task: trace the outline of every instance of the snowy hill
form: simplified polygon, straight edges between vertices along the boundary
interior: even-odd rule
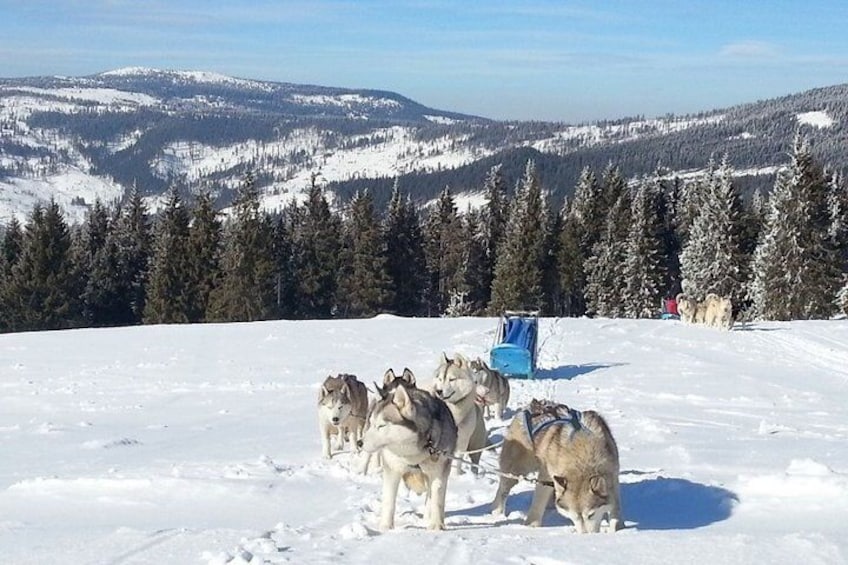
[[[566,520],[548,511],[543,528],[527,528],[520,522],[529,505],[531,484],[520,483],[508,501],[508,517],[497,519],[488,513],[497,483],[494,476],[452,475],[448,484],[446,532],[434,533],[421,528],[422,497],[401,490],[397,531],[376,533],[380,475],[358,475],[354,456],[342,452],[329,461],[321,459],[316,413],[318,385],[328,373],[351,372],[370,384],[388,368],[410,367],[424,384],[429,381],[442,351],[486,356],[497,323],[492,319],[403,319],[382,316],[371,320],[157,326],[0,335],[0,540],[5,564],[157,563],[408,563],[487,564],[642,563],[833,564],[848,562],[844,523],[848,520],[848,410],[848,320],[756,324],[724,333],[667,320],[543,319],[540,326],[540,371],[536,381],[512,381],[511,413],[534,397],[555,399],[581,409],[596,409],[606,417],[620,446],[624,530],[616,534],[580,535],[570,533]],[[506,422],[489,421],[491,441],[501,437]],[[496,454],[486,453],[482,462],[496,465]]]
[[[702,171],[711,154],[728,152],[739,176],[768,187],[776,169],[786,163],[786,153],[797,126],[814,137],[821,160],[837,168],[843,166],[848,118],[848,86],[819,89],[784,98],[686,116],[636,117],[585,124],[502,122],[429,108],[397,93],[251,80],[202,71],[177,71],[130,67],[83,77],[38,77],[0,80],[0,226],[13,215],[23,219],[36,202],[56,198],[74,222],[80,220],[96,198],[109,201],[121,196],[130,186],[138,186],[155,208],[159,196],[173,183],[195,190],[209,186],[219,197],[219,205],[225,206],[248,170],[254,173],[264,193],[266,209],[275,209],[301,196],[313,172],[344,198],[360,187],[372,188],[382,195],[397,176],[419,202],[426,202],[448,185],[457,193],[471,194],[481,186],[487,165],[503,161],[507,177],[518,177],[528,155],[538,160],[541,180],[554,195],[563,196],[572,191],[581,168],[587,164],[599,169],[613,161],[630,177],[652,173],[658,165],[689,175]]]

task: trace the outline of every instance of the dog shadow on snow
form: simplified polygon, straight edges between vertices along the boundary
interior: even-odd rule
[[[605,364],[567,365],[552,368],[538,369],[534,375],[532,380],[570,380],[575,378],[598,370],[625,365],[625,363],[607,363]]]
[[[702,484],[679,478],[656,477],[638,482],[621,484],[622,514],[628,529],[645,530],[686,530],[704,527],[729,518],[738,499],[736,494],[724,488]],[[498,524],[523,524],[523,515],[529,509],[533,494],[533,489],[512,494],[507,501],[507,513],[522,511],[522,517],[503,518]],[[446,512],[447,516],[489,516],[492,506],[487,503],[468,508]],[[571,521],[563,517],[554,508],[548,508],[543,519],[544,528],[571,525]],[[621,474],[639,473],[634,471],[625,471]]]

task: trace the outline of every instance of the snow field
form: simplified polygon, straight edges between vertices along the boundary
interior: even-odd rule
[[[512,380],[511,412],[535,397],[551,398],[581,409],[596,409],[606,417],[620,447],[624,530],[612,535],[573,535],[566,519],[549,510],[541,529],[523,526],[533,487],[521,482],[508,498],[506,518],[488,512],[498,482],[495,475],[452,474],[448,486],[446,532],[427,532],[422,523],[423,497],[400,489],[396,530],[378,534],[380,473],[362,474],[359,456],[343,451],[330,460],[321,459],[316,407],[319,384],[328,373],[351,372],[370,385],[388,368],[410,367],[423,385],[429,382],[442,351],[485,357],[497,326],[494,319],[404,319],[382,316],[369,320],[140,327],[0,335],[0,541],[5,563],[374,563],[502,563],[556,565],[568,563],[846,563],[848,550],[843,528],[848,514],[848,410],[844,402],[848,379],[848,320],[739,325],[728,333],[673,321],[581,319],[543,319],[540,323],[539,373],[534,381]],[[500,439],[508,419],[489,422],[491,442]],[[486,452],[482,463],[496,467],[497,452]]]

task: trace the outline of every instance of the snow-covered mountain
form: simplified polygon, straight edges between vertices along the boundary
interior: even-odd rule
[[[509,163],[533,157],[540,161],[543,180],[555,194],[569,191],[581,166],[617,162],[629,176],[649,172],[659,164],[691,174],[703,168],[711,152],[729,151],[742,176],[771,175],[785,160],[785,149],[794,129],[801,126],[827,142],[824,154],[844,138],[846,87],[833,87],[782,99],[690,116],[643,117],[577,125],[535,122],[501,122],[429,108],[395,93],[249,80],[200,71],[171,71],[133,67],[82,77],[42,77],[0,80],[0,226],[14,214],[22,219],[36,202],[54,198],[64,207],[72,221],[80,220],[95,198],[111,202],[135,184],[154,203],[169,184],[183,184],[191,189],[210,187],[225,205],[247,171],[254,172],[269,209],[280,207],[303,192],[314,172],[342,197],[363,186],[385,187],[396,176],[423,202],[449,184],[458,193],[473,193],[483,180],[484,168],[497,161]]]

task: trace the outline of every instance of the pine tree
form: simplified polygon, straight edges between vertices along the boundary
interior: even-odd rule
[[[8,307],[6,314],[8,328],[14,331],[68,328],[80,324],[79,296],[73,293],[75,289],[70,254],[71,241],[68,227],[58,204],[51,200],[47,206],[36,205],[24,230],[20,254],[12,267],[6,287],[4,305]]]
[[[369,193],[356,193],[350,205],[350,214],[343,230],[343,261],[339,286],[340,294],[345,297],[344,308],[339,310],[344,317],[370,317],[384,310],[390,302],[390,282],[386,269],[386,258],[377,218],[375,216],[373,199]]]
[[[583,315],[586,311],[585,288],[586,281],[585,262],[591,257],[594,246],[599,239],[605,218],[605,201],[612,198],[611,192],[616,182],[610,182],[610,194],[606,194],[605,188],[598,181],[593,171],[587,166],[582,171],[575,190],[574,197],[570,205],[564,228],[565,238],[575,237],[577,256],[567,262],[572,272],[566,279],[571,288],[569,300],[573,315]],[[568,242],[564,242],[564,249],[568,249]]]
[[[508,201],[505,181],[502,172],[502,164],[497,164],[490,169],[485,180],[483,190],[486,202],[483,212],[482,225],[483,229],[482,240],[485,250],[481,272],[480,286],[483,290],[482,297],[471,299],[475,302],[479,302],[479,308],[486,308],[491,300],[491,287],[494,276],[495,266],[497,262],[497,250],[504,233],[507,219]]]
[[[294,244],[291,219],[292,207],[291,206],[275,217],[273,224],[273,233],[272,237],[273,257],[275,272],[275,303],[274,318],[293,318],[297,312],[297,284],[294,271]]]
[[[586,264],[587,278],[586,291],[587,309],[599,316],[608,317],[622,317],[625,313],[623,298],[625,294],[627,277],[625,270],[627,255],[627,242],[631,224],[631,198],[628,191],[624,191],[619,196],[607,216],[601,238],[593,249],[593,254]]]
[[[732,169],[725,155],[718,171],[708,171],[706,180],[702,183],[703,191],[699,213],[693,218],[688,239],[680,255],[683,291],[700,301],[709,293],[731,298],[733,304],[738,305],[744,300],[746,290],[748,257],[742,251],[742,236],[743,206],[741,196],[732,181]]]
[[[221,267],[222,272],[220,284],[214,289],[210,298],[209,319],[223,321],[252,321],[269,319],[273,310],[274,298],[274,271],[271,227],[268,217],[260,210],[258,190],[253,176],[249,172],[240,187],[233,209],[233,214],[226,231]]]
[[[95,270],[89,280],[87,292],[90,296],[89,307],[94,303],[98,321],[106,325],[132,325],[140,323],[143,315],[146,290],[146,278],[149,266],[151,243],[150,227],[147,208],[138,189],[133,187],[126,204],[116,208],[116,216],[112,222],[113,227],[104,245],[95,257]]]
[[[341,244],[340,226],[338,218],[332,214],[322,188],[317,182],[317,176],[313,175],[303,212],[295,229],[295,267],[296,277],[299,283],[298,292],[299,316],[307,318],[330,318],[335,311]]]
[[[753,264],[753,279],[750,290],[756,317],[779,320],[825,318],[833,314],[836,295],[841,282],[839,269],[840,257],[828,233],[831,227],[831,216],[828,204],[828,183],[820,165],[813,158],[807,141],[796,135],[792,160],[788,169],[779,174],[771,199],[762,240],[755,253]]]
[[[13,304],[9,302],[10,298],[7,294],[11,279],[11,272],[20,255],[23,241],[23,232],[19,221],[13,216],[3,233],[3,237],[0,243],[0,312],[5,313],[0,316],[0,332],[12,330],[12,314]]]
[[[527,164],[511,207],[504,237],[498,251],[498,256],[492,290],[491,312],[520,309],[540,309],[543,305],[542,285],[547,209],[534,163],[531,159]]]
[[[167,194],[167,202],[157,224],[151,261],[150,272],[147,278],[144,322],[153,324],[186,323],[191,321],[193,282],[191,263],[192,258],[189,243],[189,214],[184,205],[176,187],[172,187]]]
[[[548,209],[546,218],[545,239],[543,246],[543,255],[541,267],[542,271],[542,303],[541,314],[548,316],[558,316],[562,314],[564,309],[564,300],[560,278],[561,271],[559,262],[561,255],[560,247],[562,239],[562,233],[564,225],[564,219],[559,210]]]
[[[192,285],[189,294],[189,322],[205,321],[210,307],[210,298],[214,288],[221,277],[220,264],[223,228],[211,194],[207,191],[202,191],[197,195],[192,214],[193,218],[189,230],[189,267]]]
[[[404,198],[396,182],[390,200],[383,225],[383,236],[386,253],[386,267],[392,299],[390,310],[399,315],[406,316],[414,316],[422,313],[426,283],[426,264],[422,231],[417,211],[408,197]]]
[[[631,224],[628,234],[626,256],[624,269],[625,277],[625,286],[622,298],[624,315],[631,318],[652,318],[657,313],[664,290],[667,260],[664,254],[663,232],[664,224],[662,209],[663,199],[660,188],[656,182],[643,180],[634,196],[631,209]]]
[[[459,306],[457,292],[454,301],[458,303],[454,311],[459,315],[471,315],[483,312],[490,299],[491,291],[489,259],[485,229],[484,212],[479,210],[470,210],[461,218],[462,228],[465,234],[463,238],[466,248],[466,263],[464,271],[464,286],[466,293],[463,297],[464,302]]]
[[[580,316],[586,312],[585,301],[585,282],[584,262],[579,247],[580,235],[577,221],[570,212],[570,201],[565,198],[560,215],[563,219],[558,249],[559,282],[562,302],[562,314],[566,316]]]
[[[426,223],[424,249],[427,268],[427,298],[428,314],[440,315],[445,312],[450,302],[451,295],[457,293],[466,293],[465,280],[466,251],[461,220],[458,215],[454,198],[447,186],[442,192],[435,206],[431,211]]]

